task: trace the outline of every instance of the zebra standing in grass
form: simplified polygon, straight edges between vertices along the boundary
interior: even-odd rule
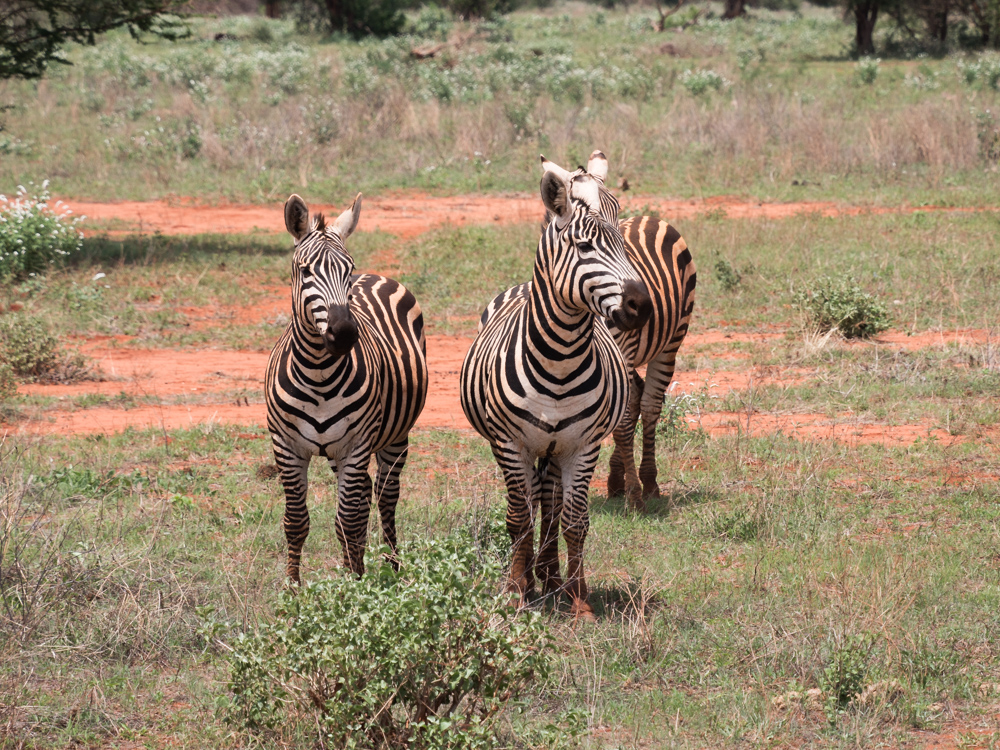
[[[361,195],[329,227],[321,214],[310,219],[307,206],[298,195],[291,195],[284,208],[286,227],[296,242],[292,262],[292,318],[269,356],[265,384],[268,427],[287,502],[283,522],[288,548],[287,577],[298,584],[302,549],[309,532],[309,515],[306,503],[308,466],[312,456],[323,455],[338,475],[337,535],[343,549],[345,565],[361,576],[373,486],[368,470],[372,454],[376,455],[377,471],[374,487],[385,541],[396,552],[395,510],[399,495],[399,476],[408,455],[408,434],[425,404],[428,377],[422,314],[414,296],[395,280],[371,274],[353,275],[354,263],[343,243],[357,226],[361,208]]]
[[[653,307],[648,322],[638,329],[624,330],[611,320],[609,328],[631,369],[632,384],[628,413],[614,432],[615,448],[611,457],[608,490],[608,496],[626,494],[633,508],[645,510],[645,499],[659,496],[655,450],[656,425],[660,417],[665,393],[673,377],[677,352],[687,333],[695,301],[696,269],[687,245],[675,228],[666,222],[650,216],[634,217],[618,223],[619,203],[604,186],[609,164],[603,152],[593,151],[585,171],[600,184],[601,215],[604,220],[620,227],[629,257],[649,291]],[[642,458],[637,474],[634,460],[634,438],[640,415],[642,420]],[[570,173],[542,157],[543,171],[556,173],[565,179]],[[635,369],[646,364],[645,382]]]
[[[557,536],[560,522],[568,549],[567,590],[573,598],[573,614],[592,618],[583,569],[583,547],[589,526],[588,489],[602,441],[626,414],[630,373],[604,322],[609,318],[623,331],[643,325],[652,307],[647,291],[628,259],[619,229],[600,218],[599,180],[585,174],[562,176],[547,171],[540,184],[542,200],[554,216],[539,241],[531,283],[501,294],[491,303],[477,337],[466,356],[461,373],[461,403],[468,420],[489,443],[508,487],[507,528],[513,543],[510,585],[524,600],[534,595],[534,567],[540,574],[546,594],[560,590]],[[532,560],[534,513],[539,503],[542,509],[542,540],[538,562]]]

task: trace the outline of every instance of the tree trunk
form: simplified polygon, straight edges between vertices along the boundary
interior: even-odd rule
[[[859,53],[866,55],[874,54],[873,33],[879,10],[878,0],[857,0],[854,4],[854,12],[856,23],[856,43]]]
[[[267,18],[271,18],[273,19],[280,18],[281,14],[280,4],[280,0],[267,0],[265,3],[265,14]]]
[[[727,20],[731,20],[743,15],[745,12],[745,0],[725,0],[724,12],[722,18]]]
[[[333,31],[340,31],[344,29],[344,20],[340,0],[325,0],[325,4],[330,17],[331,27]]]

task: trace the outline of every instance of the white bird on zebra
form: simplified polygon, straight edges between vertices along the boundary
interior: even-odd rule
[[[470,423],[490,444],[508,489],[507,526],[513,545],[509,587],[524,600],[534,595],[534,570],[538,570],[546,594],[562,589],[557,552],[559,521],[568,547],[567,591],[573,599],[572,612],[578,616],[593,617],[583,569],[583,547],[589,527],[588,489],[601,444],[626,413],[630,377],[623,356],[606,328],[607,319],[626,331],[643,325],[652,306],[647,291],[628,258],[618,227],[600,218],[599,180],[585,174],[562,176],[547,171],[540,184],[542,200],[555,217],[539,240],[531,283],[502,293],[490,304],[479,333],[466,356],[461,373],[461,403]],[[542,524],[539,559],[532,561],[534,514],[538,504],[549,526]]]
[[[408,455],[408,434],[425,404],[428,376],[421,309],[413,295],[395,280],[372,274],[353,275],[354,262],[343,244],[357,226],[361,209],[361,195],[329,226],[321,213],[310,219],[307,206],[298,195],[292,195],[285,204],[285,226],[296,242],[292,262],[292,318],[270,354],[265,381],[268,428],[286,499],[283,525],[288,545],[287,578],[298,584],[302,549],[309,532],[309,515],[306,502],[308,465],[313,456],[323,456],[338,475],[337,535],[343,549],[345,566],[362,575],[373,484],[367,468],[374,453],[377,465],[374,493],[380,513],[383,534],[395,557],[396,542],[395,511],[399,495],[399,476]]]

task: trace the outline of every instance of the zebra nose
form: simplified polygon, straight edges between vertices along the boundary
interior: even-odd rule
[[[652,312],[652,302],[646,286],[642,281],[628,280],[624,284],[620,319],[615,321],[618,325],[626,330],[635,330],[647,322]]]
[[[335,356],[343,356],[349,353],[358,340],[358,326],[346,305],[331,307],[330,309],[328,326],[324,334],[324,342],[328,351]]]

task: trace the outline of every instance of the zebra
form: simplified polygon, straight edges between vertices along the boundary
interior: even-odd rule
[[[652,307],[647,291],[627,257],[620,231],[599,216],[599,182],[590,175],[574,174],[566,178],[548,171],[539,183],[542,201],[555,217],[539,240],[531,282],[498,295],[487,309],[479,333],[467,353],[461,371],[461,405],[471,425],[489,442],[508,489],[506,524],[513,546],[508,590],[519,595],[522,603],[534,596],[534,570],[539,572],[546,595],[559,590],[558,531],[560,522],[568,550],[567,585],[575,616],[593,618],[583,568],[583,547],[589,527],[588,490],[602,441],[625,415],[630,377],[623,357],[604,321],[610,319],[624,331],[643,325]],[[532,561],[534,513],[540,503],[543,522],[538,560]]]
[[[422,313],[414,296],[397,281],[373,274],[354,275],[354,261],[343,244],[357,226],[361,209],[360,192],[351,206],[329,225],[321,213],[310,219],[307,204],[294,193],[284,205],[285,225],[295,242],[292,263],[292,318],[270,354],[265,381],[268,429],[286,500],[283,526],[288,546],[286,576],[294,584],[299,583],[302,549],[309,532],[309,515],[306,502],[308,465],[312,457],[322,455],[338,475],[337,535],[342,547],[345,567],[362,576],[372,489],[369,466],[372,455],[376,456],[377,472],[374,485],[383,534],[397,568],[395,511],[399,495],[399,476],[408,456],[408,434],[426,402],[428,375]]]
[[[675,228],[666,222],[650,216],[632,217],[618,223],[619,203],[604,185],[608,172],[608,160],[600,150],[594,150],[584,171],[598,182],[602,219],[620,227],[630,259],[650,293],[653,305],[652,313],[647,323],[638,329],[624,330],[611,321],[607,325],[630,367],[632,384],[628,413],[614,432],[615,447],[610,460],[608,496],[625,494],[634,510],[645,511],[646,499],[659,497],[655,451],[656,425],[660,417],[665,393],[673,377],[677,352],[687,334],[695,300],[696,268],[687,244]],[[642,422],[642,459],[637,473],[634,458],[634,438],[640,415]],[[571,173],[541,156],[543,172],[553,172],[565,178]],[[646,365],[645,381],[636,371],[641,365]],[[545,223],[550,219],[547,211]]]

